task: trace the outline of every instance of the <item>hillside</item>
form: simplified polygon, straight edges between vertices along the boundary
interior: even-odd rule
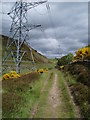
[[[35,62],[43,63],[47,63],[48,61],[48,59],[44,56],[42,55],[32,48],[32,50]],[[7,43],[8,37],[3,35],[0,35],[1,38],[2,36],[2,55],[4,55],[5,49],[5,47]],[[24,44],[25,45],[23,45],[21,50],[27,50],[28,53],[26,57],[26,54],[23,59],[25,61],[29,59],[30,59],[31,55],[30,51],[28,46]],[[15,47],[13,46],[14,47],[10,49],[12,49]],[[12,59],[10,58],[9,58],[10,60]],[[1,41],[0,40],[0,42],[1,42]]]

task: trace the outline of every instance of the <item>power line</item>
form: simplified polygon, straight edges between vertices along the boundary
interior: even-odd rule
[[[54,31],[54,35],[56,40],[57,40],[56,31],[54,30],[55,28],[52,17],[50,6],[48,2],[47,1],[46,6],[48,13],[50,21],[51,24]]]
[[[34,9],[39,15],[43,15],[43,16],[47,14],[47,12],[45,13],[40,13],[35,7]]]
[[[2,12],[0,12],[0,14],[6,14],[8,13]]]
[[[8,14],[11,18],[12,20],[12,22],[10,30],[10,36],[9,36],[6,48],[5,55],[3,58],[2,65],[4,65],[5,61],[11,56],[13,59],[15,63],[16,70],[19,74],[20,72],[20,65],[23,58],[27,53],[27,50],[22,50],[22,46],[25,44],[27,44],[29,47],[29,49],[31,53],[31,57],[34,69],[35,67],[34,59],[33,55],[32,50],[29,44],[26,40],[30,38],[29,37],[28,32],[31,30],[41,26],[42,25],[34,25],[30,24],[29,26],[27,18],[27,12],[28,10],[38,6],[39,5],[47,2],[48,1],[36,2],[22,2],[22,0],[21,0],[17,2],[16,1],[14,5]]]
[[[56,40],[57,40],[57,37],[55,29],[55,25],[54,25],[52,17],[51,10],[49,3],[47,1],[46,6],[48,13],[50,21],[51,24],[54,31],[54,35]],[[59,51],[59,54],[61,54],[62,57],[62,52],[60,53],[60,45],[58,45],[59,49],[58,53]]]

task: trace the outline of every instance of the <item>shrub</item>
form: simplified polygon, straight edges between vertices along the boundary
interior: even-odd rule
[[[5,74],[2,76],[2,80],[6,80],[10,79],[10,78],[9,74]]]
[[[63,58],[58,59],[57,65],[60,66],[65,65],[71,62],[73,62],[71,61],[75,58],[73,58],[73,54],[69,53],[68,55],[61,57]]]
[[[74,56],[74,59],[79,61],[88,60],[89,59],[90,61],[90,47],[88,46],[89,47],[84,47],[80,49],[79,48],[76,52],[75,50],[76,56]]]
[[[40,68],[39,73],[43,73],[44,71],[45,70],[41,69]]]
[[[45,71],[42,69],[37,69],[38,74],[39,73],[43,73]]]
[[[7,73],[2,76],[2,80],[6,80],[14,78],[17,78],[21,76],[15,72],[17,71],[12,71],[9,73]]]
[[[82,83],[79,83],[75,84],[72,88],[73,93],[72,91],[73,95],[74,94],[77,104],[80,106],[81,110],[82,111],[84,116],[87,117],[88,117],[88,87],[82,84]]]
[[[48,68],[44,69],[47,71],[48,71]]]
[[[89,76],[90,76],[86,71],[85,73],[84,71],[80,73],[77,78],[77,82],[80,82],[88,86],[89,86]]]
[[[63,67],[65,66],[60,66],[61,69],[65,68]]]
[[[48,68],[46,68],[45,71],[46,72],[48,73]]]

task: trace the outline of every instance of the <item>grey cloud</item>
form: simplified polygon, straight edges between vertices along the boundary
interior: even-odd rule
[[[48,15],[45,4],[34,9],[28,11],[28,17],[29,23],[36,24],[41,24],[44,29],[44,32],[41,31],[40,28],[35,29],[31,31],[30,32],[30,38],[29,42],[31,43],[31,46],[41,53],[42,53],[48,57],[57,57],[61,56],[60,54],[64,55],[70,52],[74,53],[74,51],[83,46],[87,45],[88,41],[88,3],[84,2],[80,3],[70,3],[72,2],[66,3],[68,2],[62,3],[64,2],[60,3],[59,3],[54,2],[50,3],[50,7],[51,13]],[[2,21],[3,29],[3,34],[8,35],[11,22],[10,18],[3,15],[3,23]],[[8,11],[11,6],[10,3],[7,7],[6,5],[6,7]],[[4,4],[3,9],[5,6]],[[59,47],[60,44],[60,49]]]

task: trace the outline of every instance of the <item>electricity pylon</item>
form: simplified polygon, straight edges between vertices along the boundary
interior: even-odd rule
[[[17,1],[19,2],[15,2],[15,3],[11,10],[8,14],[11,18],[12,20],[11,28],[10,29],[10,33],[7,44],[4,57],[3,56],[2,65],[3,66],[6,60],[11,56],[13,59],[15,63],[16,70],[19,74],[20,72],[20,66],[21,62],[27,51],[25,50],[21,50],[22,46],[25,44],[28,44],[30,52],[31,52],[31,59],[33,59],[29,61],[32,61],[33,67],[35,68],[34,58],[33,57],[32,50],[28,43],[27,42],[28,39],[29,41],[29,31],[36,28],[42,26],[40,25],[34,25],[30,24],[29,26],[27,18],[27,12],[28,10],[33,8],[39,5],[47,2],[48,1],[34,2],[25,2],[22,0]]]

